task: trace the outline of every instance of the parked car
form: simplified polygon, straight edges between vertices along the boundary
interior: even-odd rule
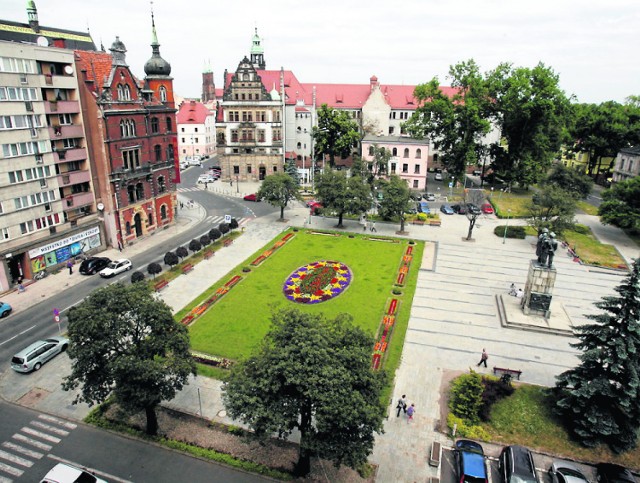
[[[5,302],[0,301],[0,318],[3,318],[7,316],[11,313],[12,309],[11,305]]]
[[[418,214],[417,209],[413,208],[409,208],[403,212],[406,214]]]
[[[435,194],[431,193],[425,193],[423,196],[424,200],[429,201],[435,201],[436,199]]]
[[[498,462],[499,470],[502,476],[503,483],[540,483],[536,473],[532,455],[530,451],[523,446],[505,446],[500,455]]]
[[[79,273],[86,275],[92,275],[98,272],[107,266],[111,261],[111,259],[104,257],[90,257],[82,262],[79,269]]]
[[[610,463],[600,463],[596,465],[596,481],[599,483],[636,483],[636,480],[631,472],[627,469],[619,465]]]
[[[467,440],[458,440],[455,444],[454,456],[458,483],[488,483],[485,462],[484,452],[482,446],[475,442]]]
[[[110,262],[104,269],[99,272],[99,275],[104,278],[112,277],[118,274],[132,269],[132,262],[127,259],[123,259]]]
[[[202,162],[200,156],[191,156],[193,157],[188,157],[186,158],[190,166],[202,166]]]
[[[556,460],[552,464],[549,470],[549,474],[551,478],[551,483],[589,483],[587,479],[584,475],[573,463],[564,461]]]
[[[489,203],[485,203],[481,205],[481,209],[482,213],[487,214],[493,214],[494,212],[494,210],[491,204]]]
[[[39,483],[107,483],[105,480],[98,478],[93,474],[84,470],[65,463],[59,463],[51,469]]]
[[[454,204],[456,205],[452,205],[452,208],[455,213],[463,215],[466,214],[467,210],[466,205],[462,204]]]
[[[411,193],[410,195],[410,199],[414,201],[419,201],[422,199],[422,195],[421,195],[418,193]]]
[[[310,208],[311,213],[316,214],[323,208],[323,205],[319,202],[315,202],[309,205],[309,210]]]
[[[438,181],[442,181],[443,179],[442,173],[437,172],[434,176],[434,180]]]
[[[189,167],[190,167],[190,165],[188,161],[180,161],[180,169],[184,170],[185,169]]]
[[[420,201],[422,202],[418,202],[416,208],[419,213],[423,213],[428,214],[430,213],[430,209],[428,203],[424,201]]]
[[[199,184],[208,183],[212,183],[216,181],[216,178],[209,174],[203,174],[198,177],[197,183]]]
[[[478,215],[482,213],[482,212],[478,206],[472,203],[467,203],[466,206],[466,211],[474,215]]]
[[[258,202],[259,200],[257,197],[257,193],[255,193],[244,196],[243,200],[249,201]]]
[[[318,201],[314,199],[309,199],[311,200],[307,200],[305,204],[306,207],[309,208],[314,204],[318,203]]]
[[[51,337],[51,338],[35,342],[30,345],[13,356],[11,362],[11,368],[18,372],[26,373],[33,370],[37,371],[46,362],[58,354],[65,351],[69,343],[69,339],[62,337]]]
[[[440,208],[440,211],[445,214],[448,215],[453,215],[454,213],[454,211],[452,207],[448,204],[442,204]]]

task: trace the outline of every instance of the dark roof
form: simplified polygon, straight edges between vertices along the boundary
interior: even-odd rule
[[[43,37],[47,39],[49,46],[69,49],[74,50],[88,50],[93,51],[97,50],[95,45],[89,33],[68,30],[51,27],[40,26],[39,31],[33,30],[29,24],[22,23],[5,20],[0,20],[0,40],[23,43],[31,43],[36,44],[39,37]]]
[[[622,153],[634,155],[640,155],[640,146],[632,146],[634,147],[624,148],[620,149],[621,154]]]

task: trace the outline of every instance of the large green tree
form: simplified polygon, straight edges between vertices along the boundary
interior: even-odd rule
[[[586,446],[595,446],[601,443],[607,444],[617,453],[633,448],[636,444],[640,421],[640,261],[635,259],[630,275],[615,290],[618,295],[603,297],[601,301],[594,303],[603,313],[587,316],[596,323],[574,327],[574,333],[580,341],[570,345],[582,351],[580,365],[557,376],[556,391],[556,409],[576,439]]]
[[[295,181],[296,185],[300,185],[300,178],[297,167],[295,159],[291,158],[287,158],[285,165],[285,173],[287,174]]]
[[[604,191],[602,195],[604,201],[599,208],[599,214],[603,223],[612,225],[638,233],[640,230],[640,176],[624,181],[615,183],[610,189]]]
[[[559,235],[565,230],[575,226],[574,218],[577,207],[577,195],[558,186],[553,184],[545,184],[540,190],[533,194],[529,209],[530,217],[528,221],[539,233],[543,228],[547,228],[551,231]]]
[[[196,367],[189,351],[189,338],[186,328],[174,320],[170,308],[163,302],[155,299],[145,283],[127,285],[116,283],[94,291],[80,304],[69,311],[68,336],[70,340],[69,355],[72,364],[71,374],[64,378],[63,390],[72,390],[80,386],[80,392],[73,403],[85,402],[91,405],[103,402],[112,393],[122,408],[132,412],[145,411],[147,420],[147,433],[156,434],[158,425],[155,410],[162,400],[171,400],[187,382],[189,375],[196,374]]]
[[[342,228],[344,214],[349,213],[358,215],[367,211],[371,204],[371,195],[369,187],[362,180],[359,176],[354,176],[347,178],[346,173],[342,171],[328,170],[319,177],[316,182],[316,187],[317,197],[324,207],[329,209],[335,211],[338,216],[338,227]]]
[[[374,373],[371,369],[371,354],[373,339],[352,324],[351,315],[341,314],[333,320],[326,320],[322,315],[305,313],[294,308],[277,312],[272,317],[272,327],[261,345],[251,357],[234,365],[228,380],[223,386],[223,402],[230,416],[247,424],[258,438],[268,439],[274,433],[286,438],[296,428],[300,433],[299,458],[296,471],[302,476],[310,472],[310,459],[313,455],[355,468],[365,463],[374,446],[374,433],[381,433],[384,410],[380,397],[384,381],[384,372]]]
[[[449,74],[451,85],[455,91],[453,95],[449,95],[441,90],[438,78],[433,78],[430,82],[416,86],[414,95],[420,101],[420,106],[404,127],[414,138],[428,138],[433,141],[440,155],[440,160],[450,174],[461,180],[467,165],[476,165],[483,156],[484,150],[483,138],[491,129],[490,118],[490,100],[487,85],[475,61],[471,59],[450,67]]]
[[[329,164],[332,169],[335,165],[335,156],[348,157],[352,152],[353,148],[357,147],[361,137],[359,133],[358,125],[351,117],[348,112],[331,108],[327,104],[323,104],[317,112],[317,126],[313,126],[312,135],[315,144],[314,149],[316,156],[329,156]]]
[[[486,76],[492,101],[493,117],[501,132],[502,140],[491,145],[492,165],[495,172],[510,184],[515,182],[524,187],[528,187],[543,178],[566,137],[566,127],[570,112],[569,100],[559,86],[559,76],[542,63],[533,68],[515,68],[510,64],[501,64]]]
[[[406,182],[397,175],[391,175],[388,181],[382,179],[378,183],[378,188],[383,194],[383,198],[380,202],[379,212],[384,218],[400,220],[400,231],[404,233],[405,219],[405,213],[409,210],[410,196],[411,194]]]
[[[294,179],[287,173],[276,173],[265,178],[257,194],[258,199],[263,200],[276,207],[280,207],[280,220],[284,220],[284,210],[290,201],[302,199],[298,189],[298,185]]]
[[[556,163],[547,176],[545,184],[553,184],[567,191],[575,194],[578,198],[583,199],[587,197],[591,192],[593,184],[593,180],[588,176],[574,169],[567,167],[561,163]]]

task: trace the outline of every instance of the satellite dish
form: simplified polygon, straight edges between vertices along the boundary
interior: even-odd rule
[[[42,46],[49,46],[49,42],[46,37],[42,36],[39,36],[36,41],[37,45]]]
[[[73,67],[70,65],[66,65],[64,68],[64,70],[65,74],[70,75],[74,74],[73,73]]]

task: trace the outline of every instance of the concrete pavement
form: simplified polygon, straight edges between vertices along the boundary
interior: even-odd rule
[[[439,429],[443,428],[441,390],[451,377],[471,369],[489,373],[494,366],[523,370],[522,381],[535,384],[553,385],[556,375],[578,363],[577,352],[569,346],[572,337],[542,332],[531,332],[505,327],[501,324],[498,301],[501,296],[507,305],[514,302],[507,294],[511,282],[523,287],[526,279],[529,260],[534,258],[535,240],[502,240],[493,234],[494,227],[505,223],[492,216],[482,215],[476,225],[472,241],[465,241],[468,223],[465,216],[443,216],[442,227],[407,225],[407,238],[426,240],[432,263],[424,263],[420,269],[400,366],[395,375],[395,384],[384,434],[377,437],[371,461],[378,465],[377,481],[423,481],[430,476],[439,476],[439,469],[427,466],[428,452],[434,440],[447,446],[452,443]],[[189,285],[177,280],[161,291],[161,298],[176,312],[288,226],[308,226],[308,210],[300,204],[285,210],[286,224],[276,221],[279,213],[250,222],[244,234],[229,247],[219,250],[211,260],[200,262],[188,276]],[[554,260],[558,273],[552,313],[563,313],[573,326],[586,322],[584,313],[595,313],[593,302],[611,293],[625,274],[576,264],[561,247]],[[197,376],[174,400],[165,405],[217,421],[237,424],[227,417],[221,402],[219,382]],[[43,392],[41,397],[30,396],[37,408],[72,419],[81,419],[88,409],[69,405],[70,396],[60,392],[52,388],[50,393]],[[9,400],[26,399],[15,386],[20,379],[28,379],[9,370],[0,381],[0,393]],[[606,232],[609,240],[622,241],[621,253],[628,259],[637,256],[637,249],[608,227],[602,231],[594,220],[585,220],[595,226],[594,232],[599,236]],[[410,403],[415,403],[417,410],[414,421],[395,417],[394,401],[406,393]],[[312,216],[311,228],[335,229],[336,220]],[[257,186],[246,185],[242,193],[221,184],[216,187],[229,197],[257,191]],[[52,383],[46,379],[46,367],[39,372],[28,376],[29,386]],[[376,223],[378,234],[396,236],[397,224]],[[190,218],[187,213],[177,230],[198,222],[198,209],[193,209]],[[489,352],[489,369],[476,367],[483,347]],[[76,275],[68,276],[65,272],[37,282],[44,283],[53,278],[71,283]],[[48,364],[62,365],[52,372],[63,374],[67,358],[60,357]],[[358,222],[347,220],[345,231],[362,232]],[[484,445],[488,453],[498,452],[499,446]],[[37,297],[35,283],[26,293]],[[139,243],[141,249],[157,240]]]

